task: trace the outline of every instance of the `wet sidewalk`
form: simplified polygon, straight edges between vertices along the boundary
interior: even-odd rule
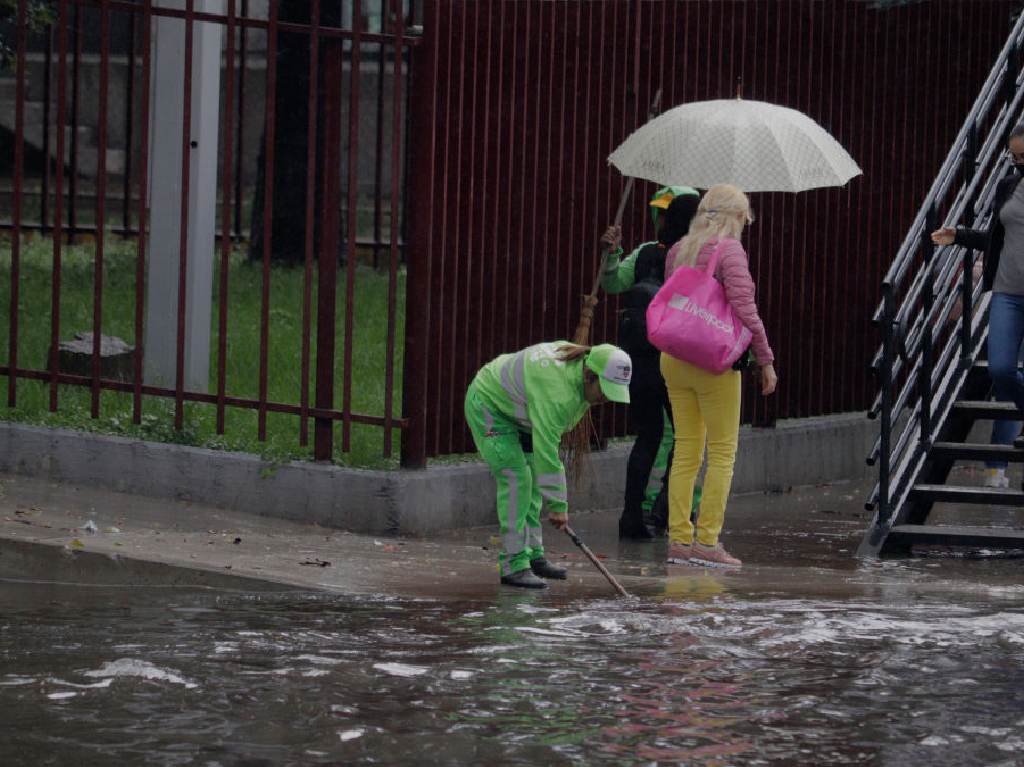
[[[118,578],[117,559],[196,570],[196,582],[224,585],[235,579],[248,579],[241,588],[288,586],[357,594],[383,592],[405,595],[475,597],[495,592],[498,584],[495,566],[497,526],[445,532],[429,539],[376,537],[222,510],[184,502],[161,501],[88,488],[60,485],[9,475],[0,475],[0,538],[7,542],[50,547],[34,557],[73,566],[79,578]],[[726,537],[731,549],[748,563],[740,578],[763,578],[765,568],[775,571],[816,565],[853,569],[852,554],[868,518],[861,505],[862,489],[856,485],[838,485],[771,495],[750,495],[733,498],[728,511]],[[667,570],[664,562],[665,540],[638,543],[617,541],[617,511],[574,514],[570,520],[578,533],[630,590],[645,594]],[[606,591],[607,583],[563,533],[545,526],[545,544],[551,559],[570,568],[570,581],[553,585],[553,591],[571,591],[575,597]],[[35,572],[26,548],[20,547],[24,577],[40,577],[55,572],[53,564],[41,560]],[[124,577],[154,582],[171,577],[166,569],[147,571],[136,566]],[[0,574],[14,578],[12,551],[0,555]],[[107,559],[89,568],[90,554]]]
[[[6,475],[0,477],[0,573],[1,577],[117,584],[191,584],[248,590],[299,588],[350,594],[380,593],[445,598],[486,598],[498,592],[496,565],[497,526],[446,532],[427,539],[376,537],[222,510],[184,502],[163,501]],[[677,589],[766,588],[804,593],[857,592],[864,588],[863,566],[852,556],[870,517],[862,505],[865,488],[857,484],[839,484],[766,495],[734,496],[729,506],[724,537],[731,551],[746,561],[742,571],[731,573],[664,564],[666,541],[620,542],[617,538],[617,510],[572,515],[574,528],[630,591],[643,596],[664,593],[666,576],[677,576]],[[609,594],[609,585],[563,533],[545,526],[545,543],[550,559],[569,568],[568,582],[552,584],[549,595],[576,598]]]

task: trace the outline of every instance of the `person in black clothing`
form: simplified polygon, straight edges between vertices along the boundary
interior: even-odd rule
[[[664,282],[665,258],[669,248],[686,234],[700,199],[698,191],[688,187],[666,187],[658,191],[650,203],[658,230],[658,240],[641,245],[621,262],[621,228],[610,226],[600,239],[610,247],[601,282],[606,293],[622,293],[618,345],[629,354],[633,362],[633,372],[630,387],[630,412],[637,436],[628,460],[624,507],[619,523],[619,538],[649,539],[654,536],[644,520],[644,504],[653,467],[659,457],[662,464],[661,494],[668,480],[667,467],[670,463],[670,455],[658,456],[666,424],[671,422],[666,386],[660,371],[659,351],[647,341],[646,312],[648,305]],[[665,527],[667,519],[659,526]]]
[[[1020,185],[1024,172],[1024,122],[1011,131],[1008,142],[1008,153],[1014,169],[998,183],[988,227],[983,229],[942,227],[931,234],[932,240],[939,245],[955,244],[982,251],[984,255],[983,288],[992,291],[989,314],[988,359],[994,394],[999,401],[1014,402],[1024,418],[1024,378],[1019,367],[1019,357],[1024,334],[1024,185]],[[1012,443],[1018,449],[1024,449],[1024,437],[1015,437],[1011,429],[993,429],[993,441]]]

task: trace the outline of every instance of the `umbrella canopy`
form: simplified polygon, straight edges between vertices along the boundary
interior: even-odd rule
[[[842,186],[862,171],[840,144],[816,122],[799,111],[764,102],[729,99],[684,104],[667,111],[636,130],[609,156],[608,161],[626,175],[650,180],[663,185],[689,185],[704,188],[729,182],[747,192],[774,191],[797,192],[819,187]]]

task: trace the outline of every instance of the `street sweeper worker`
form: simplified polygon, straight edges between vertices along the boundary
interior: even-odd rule
[[[558,341],[538,344],[494,359],[479,371],[467,389],[464,412],[475,443],[497,482],[497,510],[500,528],[500,583],[521,588],[546,588],[545,579],[566,579],[566,570],[548,562],[544,554],[540,518],[542,506],[546,505],[550,523],[560,530],[568,525],[567,479],[559,451],[562,435],[575,427],[590,406],[608,401],[628,403],[632,363],[627,353],[609,343],[592,347]]]

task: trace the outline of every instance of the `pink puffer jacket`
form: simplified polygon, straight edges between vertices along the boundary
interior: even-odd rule
[[[749,270],[747,254],[739,241],[726,238],[724,242],[715,277],[722,283],[728,300],[738,318],[753,334],[751,346],[759,366],[774,362],[774,354],[768,342],[763,323],[759,315],[755,301],[755,286]],[[707,264],[717,244],[717,239],[704,244],[698,254],[696,267],[702,268]],[[666,281],[674,271],[674,262],[680,245],[678,241],[667,253],[665,275]]]

